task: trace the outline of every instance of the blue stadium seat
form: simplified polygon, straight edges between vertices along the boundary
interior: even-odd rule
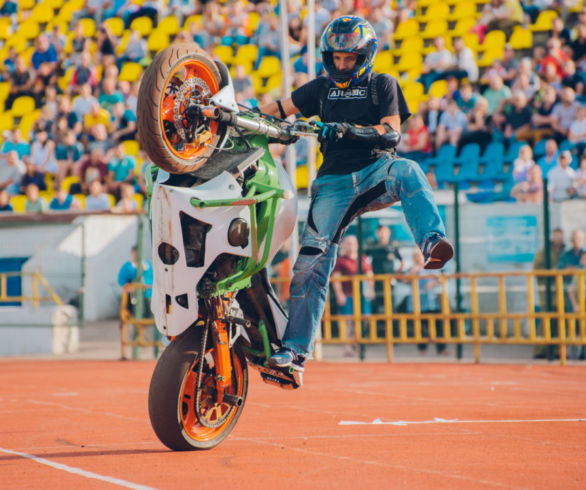
[[[428,166],[437,166],[441,163],[448,162],[452,165],[456,156],[457,148],[454,146],[449,144],[445,144],[441,147],[440,147],[435,157],[427,159]]]
[[[480,157],[481,150],[480,149],[480,144],[472,142],[465,145],[461,150],[459,155],[454,161],[455,164],[463,166],[463,167],[468,166],[469,163],[474,163],[478,164]]]
[[[488,144],[484,152],[480,158],[480,163],[489,164],[496,161],[500,162],[504,161],[505,148],[503,143],[499,141],[494,141]]]
[[[518,156],[520,148],[526,144],[525,142],[521,142],[513,140],[510,143],[506,153],[504,156],[504,163],[512,163]]]
[[[535,145],[533,149],[534,159],[535,161],[544,155],[545,155],[546,151],[546,146],[547,138],[543,138],[545,139],[542,139]]]

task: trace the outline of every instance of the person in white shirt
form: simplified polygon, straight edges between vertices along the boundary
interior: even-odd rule
[[[557,166],[550,170],[547,175],[548,183],[548,188],[552,201],[560,201],[574,197],[575,193],[574,182],[576,179],[576,171],[570,167],[572,160],[572,155],[570,151],[566,150],[559,155]]]
[[[576,174],[576,178],[574,182],[574,186],[576,191],[577,197],[582,198],[586,198],[586,154],[583,154],[580,161],[580,166]]]
[[[575,120],[570,124],[568,136],[568,140],[572,143],[577,144],[582,143],[586,143],[586,107],[580,105],[576,110]]]
[[[445,72],[455,64],[454,58],[450,51],[445,48],[445,39],[439,36],[434,39],[434,46],[435,50],[429,53],[425,58],[421,75],[419,80],[424,86],[426,92],[434,81],[438,79]]]

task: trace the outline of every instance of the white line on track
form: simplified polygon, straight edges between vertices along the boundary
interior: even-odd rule
[[[7,454],[13,455],[32,460],[38,463],[60,470],[87,478],[94,479],[134,490],[153,490],[152,487],[136,484],[128,481],[99,474],[63,464],[54,462],[44,458],[39,457],[26,453],[11,450],[0,447],[0,452]]]
[[[338,423],[338,425],[386,425],[403,426],[412,425],[435,424],[484,424],[507,423],[545,423],[568,422],[586,422],[586,418],[552,419],[513,419],[491,420],[470,420],[448,419],[436,418],[432,420],[418,421],[405,421],[401,420],[397,421],[382,421],[379,417],[370,422],[360,421],[349,421],[343,420]]]

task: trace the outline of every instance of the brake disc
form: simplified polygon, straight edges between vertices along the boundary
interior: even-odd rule
[[[207,105],[211,98],[212,94],[207,84],[201,78],[193,77],[188,79],[178,88],[178,92],[174,102],[174,112],[173,112],[175,127],[182,140],[191,142],[192,139],[188,132],[191,128],[191,122],[185,123],[185,110],[190,104]],[[206,133],[210,133],[205,122],[201,124],[204,120],[200,119],[198,125],[193,133],[195,138],[196,143],[200,144],[209,139]]]

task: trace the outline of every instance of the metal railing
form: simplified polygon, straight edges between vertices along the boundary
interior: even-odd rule
[[[39,307],[42,302],[51,302],[60,306],[64,304],[60,298],[50,286],[44,276],[40,272],[28,273],[14,272],[12,273],[0,273],[0,308],[2,304],[11,303],[24,303],[31,302],[34,308]],[[8,295],[8,278],[16,278],[21,279],[30,277],[32,284],[31,296],[16,295]],[[44,293],[48,296],[40,296],[40,288],[44,288]]]
[[[393,358],[393,346],[398,344],[433,343],[474,345],[474,360],[479,363],[482,344],[553,346],[559,348],[560,364],[566,364],[568,345],[586,346],[586,270],[570,269],[561,271],[495,272],[460,274],[387,275],[340,277],[332,278],[332,282],[348,282],[352,283],[353,313],[349,315],[337,314],[328,296],[322,322],[322,344],[384,344],[387,348],[387,358],[390,363]],[[154,325],[153,318],[138,318],[133,315],[128,303],[131,292],[138,288],[149,288],[140,284],[128,284],[123,290],[121,306],[121,341],[123,358],[126,347],[140,348],[145,347],[161,348],[162,344],[154,333],[150,339],[146,337],[146,328]],[[368,314],[362,313],[362,282],[373,280],[382,302],[382,311]],[[437,296],[440,311],[422,311],[420,284],[421,279],[433,279],[438,281]],[[401,312],[394,310],[393,295],[399,284],[409,285],[412,299],[412,312]],[[568,311],[567,291],[569,282],[573,283],[579,307],[577,311]],[[455,295],[449,292],[458,280],[463,295],[462,302],[466,307],[453,307]],[[551,295],[549,303],[555,306],[547,311],[539,310],[538,303],[545,307],[548,290]],[[344,325],[348,322],[353,323],[354,336],[348,336]],[[136,326],[132,339],[128,337],[127,325]],[[510,298],[516,296],[514,305],[523,307],[512,308]],[[536,302],[536,293],[542,295],[542,301]],[[273,283],[285,283],[285,279],[275,279]],[[483,297],[492,301],[481,301]]]
[[[148,314],[149,310],[149,300],[144,297],[144,293],[152,287],[141,283],[128,283],[122,287],[120,310],[121,359],[128,359],[127,352],[128,348],[132,348],[132,358],[139,358],[139,349],[144,348],[154,348],[154,357],[157,357],[159,351],[163,346],[160,335],[156,329],[154,319]]]

